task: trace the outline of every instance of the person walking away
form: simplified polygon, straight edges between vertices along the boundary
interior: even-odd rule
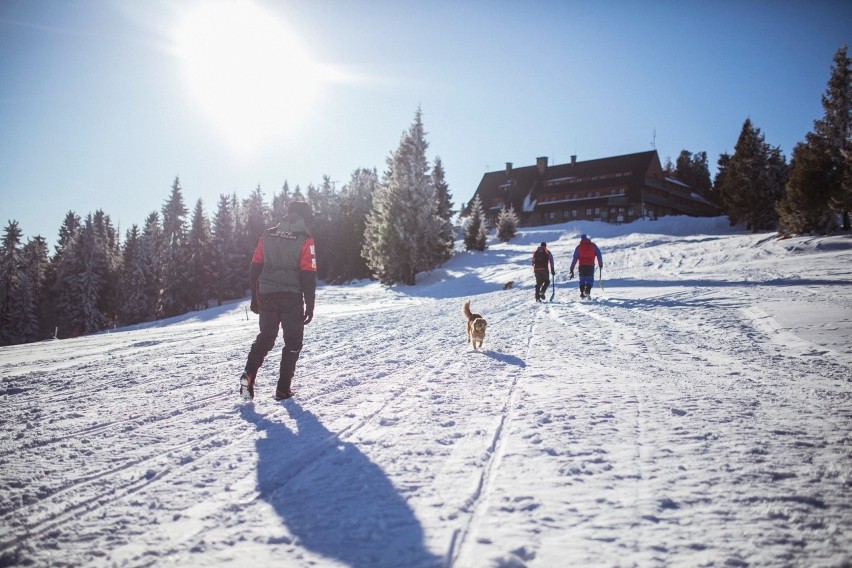
[[[535,295],[536,302],[542,302],[545,298],[545,292],[550,283],[550,279],[549,275],[555,275],[553,255],[547,248],[546,242],[542,242],[533,255],[532,263],[536,280]]]
[[[594,283],[595,265],[595,260],[597,260],[598,266],[602,268],[603,265],[601,252],[597,245],[592,242],[586,234],[582,234],[580,238],[580,243],[575,249],[572,261],[570,268],[569,279],[573,279],[575,266],[579,263],[578,271],[579,273],[579,286],[581,295],[581,299],[590,298],[590,293]]]
[[[316,282],[316,266],[315,243],[309,231],[313,218],[310,206],[306,202],[297,201],[289,204],[287,213],[276,226],[266,230],[261,236],[251,262],[249,276],[251,291],[251,311],[259,316],[259,333],[251,346],[243,373],[240,378],[240,392],[244,400],[253,400],[257,373],[268,353],[274,346],[280,325],[284,342],[280,364],[278,381],[274,399],[281,400],[292,397],[294,393],[291,388],[296,366],[303,344],[304,326],[312,321],[315,304]]]

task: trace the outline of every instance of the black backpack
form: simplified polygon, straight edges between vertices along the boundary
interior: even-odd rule
[[[548,265],[548,255],[545,249],[540,247],[535,251],[534,256],[534,268],[537,269],[543,268],[546,269]]]

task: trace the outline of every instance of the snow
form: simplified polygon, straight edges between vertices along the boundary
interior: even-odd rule
[[[725,219],[666,218],[618,226],[590,222],[524,229],[506,245],[491,240],[485,253],[462,252],[411,287],[385,287],[371,282],[321,287],[294,384],[298,396],[283,403],[272,400],[281,342],[261,370],[254,403],[238,401],[237,381],[258,325],[244,301],[162,322],[91,336],[0,349],[3,409],[0,454],[0,565],[77,566],[457,566],[840,566],[852,563],[852,236],[787,238],[732,230]],[[604,254],[603,289],[596,283],[591,301],[580,302],[575,280],[567,282],[568,265],[580,233],[589,233]],[[530,259],[540,241],[547,241],[557,265],[556,302],[535,304]],[[483,350],[473,351],[466,342],[461,306],[466,299],[490,322]]]

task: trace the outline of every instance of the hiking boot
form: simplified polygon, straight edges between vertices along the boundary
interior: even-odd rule
[[[240,378],[240,394],[245,401],[249,401],[253,400],[254,392],[254,378],[250,376],[247,372],[243,372]]]
[[[294,391],[290,390],[286,391],[286,393],[281,391],[276,390],[276,392],[274,396],[274,399],[279,401],[281,400],[285,400],[294,396],[295,395]]]

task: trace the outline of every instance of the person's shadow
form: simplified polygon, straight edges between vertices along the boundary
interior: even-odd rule
[[[257,483],[260,496],[272,506],[296,540],[294,544],[354,567],[432,567],[444,565],[443,559],[425,548],[422,526],[385,474],[352,444],[338,439],[337,435],[324,427],[315,416],[291,400],[283,405],[296,424],[296,432],[257,413],[251,405],[244,405],[240,412],[244,419],[267,433],[256,442],[258,456]]]

